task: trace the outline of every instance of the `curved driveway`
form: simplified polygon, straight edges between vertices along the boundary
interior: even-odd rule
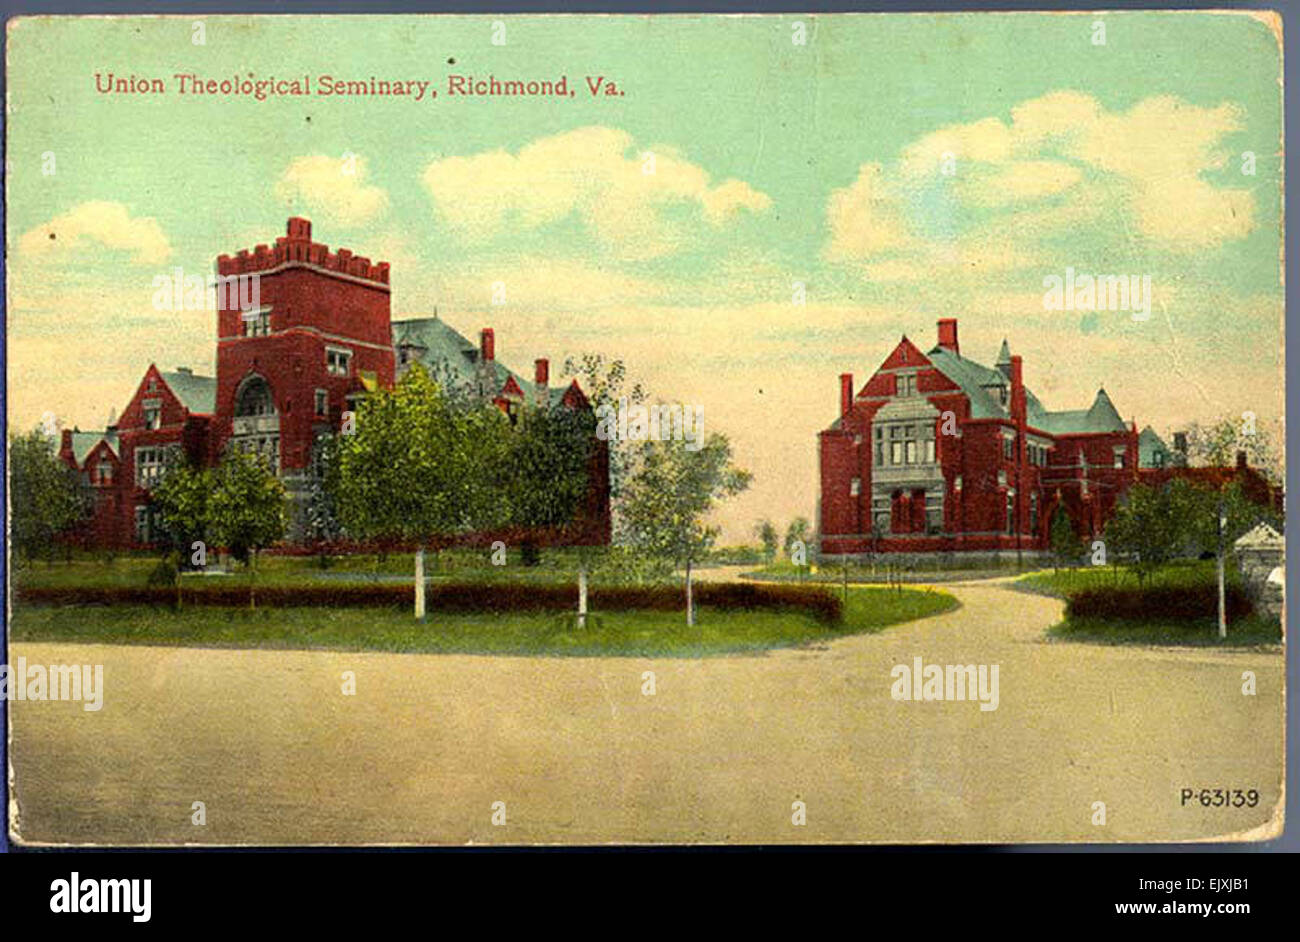
[[[131,843],[341,843],[1117,841],[1206,838],[1254,829],[1271,834],[1281,786],[1283,659],[1281,653],[1115,647],[1045,642],[1042,632],[1060,618],[1060,603],[990,582],[944,584],[963,605],[939,616],[814,647],[706,659],[542,658],[18,644],[11,653],[34,663],[104,663],[105,709],[90,714],[69,703],[10,703],[21,834],[29,841]],[[920,656],[925,664],[998,664],[1000,707],[982,712],[976,702],[901,702],[890,699],[891,668]],[[1209,809],[1179,802],[1183,788],[1257,788],[1263,797],[1256,809]],[[1255,672],[1258,695],[1242,695],[1242,673]],[[344,671],[356,672],[356,696],[340,693]],[[205,802],[207,825],[190,823],[194,801]],[[791,824],[795,801],[806,806],[806,825]],[[505,826],[492,824],[494,802],[505,802]],[[1095,825],[1095,802],[1105,803],[1106,824]],[[646,671],[654,673],[655,694],[644,694]]]

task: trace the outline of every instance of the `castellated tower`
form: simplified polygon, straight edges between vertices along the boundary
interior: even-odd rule
[[[342,415],[370,391],[393,385],[395,369],[390,322],[389,264],[372,262],[342,247],[332,254],[326,245],[311,241],[311,221],[296,217],[288,219],[287,234],[266,245],[219,257],[217,382],[214,457],[227,447],[257,452],[267,456],[295,499],[293,530],[300,528],[299,509],[306,494],[314,444],[319,434],[339,427]]]

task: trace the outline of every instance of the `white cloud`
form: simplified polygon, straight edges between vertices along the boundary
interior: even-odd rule
[[[81,204],[24,233],[18,241],[19,253],[32,258],[58,258],[68,251],[84,249],[88,243],[95,243],[106,248],[134,253],[131,261],[137,264],[152,265],[164,262],[172,252],[169,241],[156,220],[150,217],[133,217],[124,204],[108,201],[89,201]]]
[[[1255,202],[1250,190],[1210,182],[1204,174],[1224,169],[1228,158],[1225,140],[1242,128],[1242,109],[1230,103],[1201,108],[1169,95],[1142,100],[1126,111],[1108,111],[1089,95],[1064,90],[1027,101],[1012,109],[1010,123],[992,117],[936,130],[903,148],[893,164],[865,163],[852,183],[832,193],[826,206],[830,233],[825,252],[831,260],[873,262],[879,270],[911,278],[916,267],[944,262],[944,253],[934,251],[937,239],[919,240],[929,222],[943,223],[950,258],[968,259],[972,252],[987,254],[982,246],[992,233],[1016,238],[1019,251],[998,250],[1005,263],[1038,264],[1035,242],[1050,233],[1113,229],[1151,249],[1181,253],[1211,250],[1247,235],[1255,226]]]
[[[325,221],[342,226],[361,224],[375,219],[387,209],[389,201],[386,191],[379,187],[364,184],[369,166],[364,157],[351,154],[339,157],[317,154],[294,158],[276,185],[276,197],[292,204],[294,211],[307,211],[324,217]]]
[[[743,181],[731,178],[712,185],[709,173],[668,147],[638,148],[628,132],[594,125],[538,139],[513,154],[500,150],[434,160],[423,170],[422,181],[440,219],[463,239],[483,242],[513,229],[536,230],[575,216],[606,250],[622,260],[650,259],[673,253],[698,232],[700,222],[716,231],[743,212],[761,213],[771,205],[770,198]],[[694,209],[699,218],[689,220],[669,211],[683,206]]]

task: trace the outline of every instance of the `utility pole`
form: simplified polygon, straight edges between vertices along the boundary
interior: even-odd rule
[[[1218,538],[1217,565],[1218,623],[1218,638],[1223,639],[1227,638],[1226,621],[1225,584],[1225,534],[1227,523],[1223,496],[1221,491],[1217,508]]]

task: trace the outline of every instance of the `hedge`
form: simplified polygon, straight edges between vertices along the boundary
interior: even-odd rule
[[[1167,586],[1146,588],[1130,587],[1099,587],[1079,591],[1068,596],[1066,610],[1068,615],[1083,618],[1150,621],[1191,620],[1217,617],[1218,596],[1216,584],[1204,584],[1188,587]],[[1225,588],[1226,619],[1231,621],[1251,615],[1254,606],[1241,587],[1230,585]]]
[[[453,614],[573,611],[577,602],[577,585],[537,585],[451,583],[430,585],[425,593],[429,611]],[[810,615],[822,623],[835,624],[843,618],[841,598],[818,587],[704,582],[692,586],[696,605],[719,609],[785,611]],[[412,608],[415,590],[411,585],[379,584],[373,585],[256,588],[252,593],[258,607],[369,607]],[[35,587],[16,590],[16,600],[28,604],[59,605],[138,605],[175,606],[178,591],[171,587]],[[677,586],[593,588],[589,593],[589,607],[593,612],[641,610],[684,611],[684,588]],[[251,601],[249,587],[216,586],[181,589],[181,605],[221,607],[247,607]]]

